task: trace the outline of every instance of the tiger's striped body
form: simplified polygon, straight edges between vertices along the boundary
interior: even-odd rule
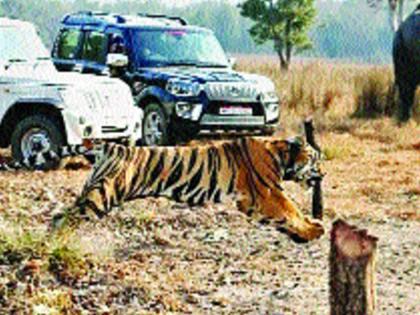
[[[325,232],[321,224],[304,216],[292,201],[285,194],[280,184],[288,172],[293,169],[294,175],[288,175],[289,179],[299,181],[309,181],[310,178],[301,172],[309,173],[314,171],[314,158],[311,151],[302,145],[297,145],[289,140],[246,138],[236,141],[227,141],[192,147],[149,147],[135,148],[118,145],[105,145],[103,154],[95,166],[76,204],[78,213],[68,213],[67,217],[70,221],[87,216],[103,217],[114,207],[131,200],[149,197],[165,197],[192,205],[198,205],[208,202],[222,202],[229,194],[237,199],[238,209],[248,215],[272,222],[280,229],[286,232],[295,240],[308,241],[319,237]]]

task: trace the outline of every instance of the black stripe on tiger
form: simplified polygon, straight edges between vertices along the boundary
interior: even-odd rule
[[[171,187],[177,182],[180,180],[183,172],[184,167],[183,165],[182,158],[180,158],[176,161],[177,163],[166,182],[165,187],[165,189],[169,189]]]

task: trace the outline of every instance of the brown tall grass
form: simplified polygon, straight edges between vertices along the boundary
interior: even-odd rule
[[[393,75],[389,67],[372,67],[355,76],[354,79],[355,109],[354,116],[364,118],[373,118],[381,116],[392,116],[397,109],[397,98]]]
[[[326,126],[333,124],[337,128],[346,128],[346,124],[350,123],[348,118],[375,118],[385,116],[393,116],[396,110],[397,100],[394,89],[392,66],[378,66],[336,63],[328,62],[321,60],[295,62],[287,73],[282,73],[275,57],[255,56],[238,56],[236,68],[241,71],[257,73],[270,77],[274,82],[282,103],[282,123],[297,117],[310,115],[323,118],[322,122]],[[415,114],[416,121],[420,118],[419,102],[420,98],[417,98]]]

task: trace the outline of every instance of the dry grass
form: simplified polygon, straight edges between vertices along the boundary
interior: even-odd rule
[[[394,80],[392,72],[389,67],[374,67],[357,75],[354,79],[354,83],[355,103],[356,107],[354,115],[355,117],[366,118],[374,118],[384,116],[392,116],[395,112],[397,108],[397,99],[394,86]]]
[[[296,126],[295,117],[311,115],[320,118],[322,127],[341,129],[348,131],[349,123],[349,117],[362,118],[375,118],[394,115],[396,108],[396,96],[394,92],[392,66],[373,66],[336,63],[330,63],[320,60],[308,62],[297,62],[292,65],[288,73],[281,73],[276,58],[260,56],[239,56],[236,68],[242,71],[258,73],[270,77],[274,82],[282,101],[282,123],[287,128]],[[414,114],[416,120],[420,121],[420,90],[419,88]]]

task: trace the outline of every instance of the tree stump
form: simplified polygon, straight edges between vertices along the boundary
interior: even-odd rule
[[[331,248],[329,260],[330,268],[330,315],[370,315],[374,313],[375,307],[375,278],[374,274],[376,249],[377,245],[377,238],[368,234],[366,230],[359,230],[357,227],[349,225],[341,220],[337,220],[333,225],[331,233]]]

